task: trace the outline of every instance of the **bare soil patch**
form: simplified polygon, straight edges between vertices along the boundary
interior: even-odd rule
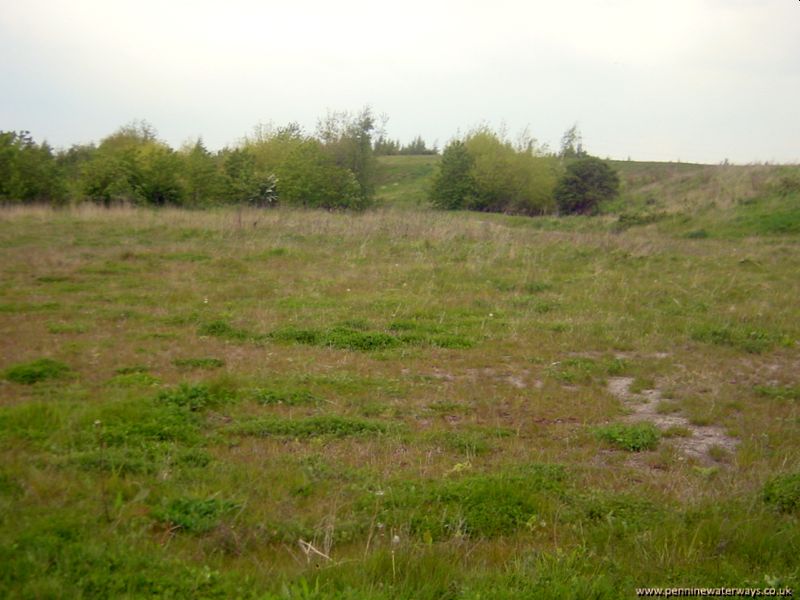
[[[680,414],[660,414],[657,408],[663,396],[658,389],[651,389],[636,393],[629,391],[634,379],[630,377],[611,377],[608,382],[608,389],[610,393],[624,402],[633,412],[625,417],[626,422],[651,422],[663,431],[678,427],[688,431],[691,435],[669,438],[668,442],[688,457],[704,463],[716,462],[709,451],[713,448],[720,448],[730,453],[734,452],[739,441],[726,434],[724,429],[716,425],[700,426],[691,423],[688,418]]]

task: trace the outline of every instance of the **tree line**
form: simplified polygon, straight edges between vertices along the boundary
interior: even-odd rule
[[[397,154],[437,154],[437,147],[429,148],[419,135],[407,146],[386,138],[369,108],[356,112],[332,112],[320,121],[312,134],[294,122],[282,127],[260,125],[236,145],[211,153],[200,138],[175,150],[159,138],[152,126],[145,122],[132,122],[96,143],[77,145],[57,151],[45,142],[36,143],[28,132],[0,132],[0,202],[46,202],[57,206],[89,200],[107,206],[122,204],[203,208],[222,204],[266,207],[279,204],[330,209],[363,209],[371,205],[375,192],[377,156]],[[565,132],[559,153],[550,153],[526,133],[514,142],[487,127],[480,127],[450,142],[443,150],[429,195],[434,207],[534,215],[561,212],[591,213],[601,200],[616,195],[619,183],[616,174],[603,162],[585,153],[576,126]]]
[[[66,150],[56,151],[46,142],[36,143],[28,132],[0,132],[0,202],[47,202],[56,205],[91,200],[108,206],[121,203],[137,205],[205,207],[222,204],[246,204],[263,207],[281,203],[298,206],[360,209],[366,207],[374,194],[375,154],[373,147],[374,118],[369,108],[356,113],[335,112],[320,120],[315,131],[310,134],[294,122],[280,127],[260,125],[237,145],[214,152],[208,150],[200,138],[175,150],[159,138],[152,126],[145,122],[135,122],[122,127],[96,144],[75,145]]]

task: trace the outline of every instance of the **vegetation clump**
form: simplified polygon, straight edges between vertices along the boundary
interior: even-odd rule
[[[413,534],[439,540],[452,537],[492,538],[513,533],[528,527],[533,521],[537,523],[548,514],[565,489],[566,470],[558,465],[528,465],[510,473],[472,475],[425,486],[406,485],[391,493],[385,502],[383,518],[397,525],[407,521]]]
[[[556,163],[554,157],[546,155],[531,137],[514,144],[486,127],[471,131],[463,140],[454,140],[444,149],[439,169],[433,179],[431,199],[434,206],[446,209],[461,209],[534,215],[552,212],[553,206],[552,194],[556,181]]]
[[[42,358],[26,363],[18,364],[7,369],[4,374],[5,378],[16,383],[31,385],[38,382],[46,380],[59,378],[71,372],[70,366],[49,358]]]
[[[200,326],[198,329],[198,335],[203,336],[210,336],[228,339],[234,341],[245,341],[257,337],[247,331],[235,328],[226,321],[222,320],[216,320]]]
[[[692,339],[716,345],[733,347],[752,354],[758,354],[769,350],[778,345],[791,348],[793,341],[787,336],[760,329],[734,324],[726,325],[706,325],[696,328],[692,333]]]
[[[612,199],[619,193],[619,176],[607,163],[596,157],[584,156],[568,163],[565,171],[554,191],[554,197],[559,209],[562,214],[592,214],[596,213],[601,203]]]
[[[321,436],[342,437],[370,434],[381,434],[388,431],[387,426],[381,422],[334,415],[322,415],[301,419],[289,419],[274,417],[269,417],[247,421],[232,427],[231,432],[238,434],[264,437],[269,436],[279,436],[301,438]]]
[[[782,512],[789,513],[793,513],[800,512],[800,472],[779,476],[771,480],[764,486],[762,496],[766,503],[772,505]]]
[[[214,498],[177,498],[153,510],[153,518],[172,527],[189,533],[198,534],[205,533],[216,527],[222,518],[239,509],[239,505],[231,501]]]
[[[191,411],[200,411],[233,400],[236,392],[225,385],[191,384],[181,383],[179,386],[161,391],[156,398],[159,402],[187,409]]]
[[[650,423],[624,424],[617,423],[596,428],[595,433],[596,437],[602,441],[606,442],[617,448],[632,452],[637,452],[655,449],[658,445],[661,436],[660,432],[656,426]]]

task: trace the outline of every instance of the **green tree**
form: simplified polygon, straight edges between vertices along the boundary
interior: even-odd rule
[[[179,153],[182,161],[181,173],[185,191],[186,203],[192,206],[208,206],[219,202],[223,200],[225,183],[223,174],[216,157],[209,152],[203,143],[202,139],[198,139],[194,144],[186,144]]]
[[[595,157],[586,157],[573,160],[567,165],[566,170],[555,189],[555,198],[561,213],[580,214],[592,214],[596,212],[600,203],[613,198],[618,194],[620,181],[617,173],[605,162]]]
[[[240,204],[250,204],[255,206],[264,207],[274,205],[279,198],[276,190],[277,182],[274,174],[259,167],[257,163],[257,155],[251,147],[245,146],[237,149],[225,151],[224,170],[226,181],[225,197],[229,203]]]
[[[582,136],[576,123],[566,131],[562,136],[559,156],[564,159],[579,158],[586,157],[587,154],[582,145]]]
[[[361,209],[365,207],[368,201],[358,180],[351,170],[338,164],[331,152],[320,140],[307,134],[294,122],[284,127],[278,128],[263,126],[256,129],[254,136],[246,140],[245,148],[254,155],[254,167],[258,172],[275,174],[276,180],[276,191],[279,202],[292,205],[332,209],[343,208]]]
[[[382,135],[376,138],[373,146],[375,156],[385,156],[396,155],[400,153],[401,147],[399,140],[392,140]]]
[[[157,140],[155,130],[148,123],[141,121],[123,127],[103,140],[82,171],[83,190],[87,197],[107,205],[113,202],[124,202],[159,205],[183,203],[184,191],[180,176],[181,162],[176,153],[166,144]]]
[[[472,201],[476,191],[476,185],[472,173],[474,159],[468,150],[464,142],[460,140],[453,140],[444,149],[438,171],[435,173],[431,191],[431,202],[436,207],[444,209],[462,209],[467,207]]]
[[[373,149],[372,135],[376,128],[376,121],[369,106],[354,114],[347,112],[329,112],[327,116],[317,124],[317,137],[322,143],[325,150],[333,159],[335,164],[352,172],[358,183],[364,204],[374,195],[376,171],[377,165]]]
[[[408,144],[402,147],[399,151],[400,154],[409,155],[425,155],[436,154],[436,150],[428,148],[425,141],[421,136],[417,136]]]
[[[37,145],[28,131],[14,132],[0,132],[0,199],[25,202],[43,202],[62,203],[66,197],[66,188],[64,178],[51,147],[45,142]]]

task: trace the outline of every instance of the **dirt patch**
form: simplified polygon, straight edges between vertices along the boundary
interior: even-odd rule
[[[651,422],[663,431],[673,428],[682,428],[691,434],[687,436],[669,438],[667,442],[689,457],[705,463],[715,462],[709,451],[715,447],[733,453],[739,441],[725,433],[723,428],[716,426],[700,426],[692,424],[687,418],[679,414],[660,414],[656,408],[663,397],[658,389],[645,390],[638,394],[629,391],[634,379],[629,377],[613,377],[608,380],[608,392],[623,401],[633,412],[624,419],[628,422]]]

